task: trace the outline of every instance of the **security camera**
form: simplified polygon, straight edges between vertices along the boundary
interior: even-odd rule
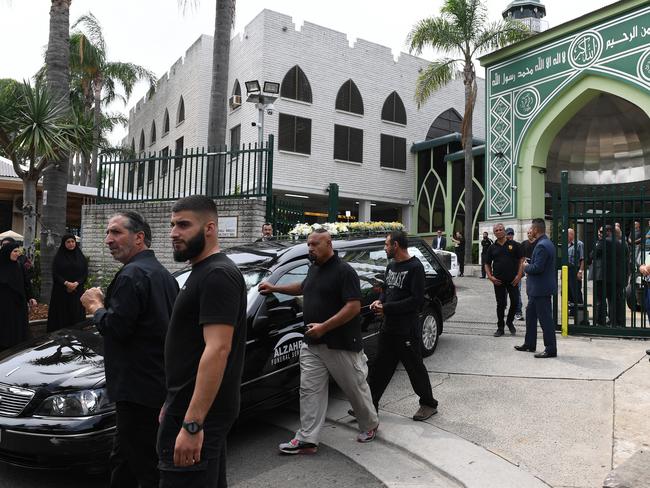
[[[268,116],[269,115],[273,115],[274,110],[274,106],[273,104],[269,104],[266,108]]]

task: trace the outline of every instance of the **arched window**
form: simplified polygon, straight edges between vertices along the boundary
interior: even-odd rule
[[[154,144],[156,141],[157,137],[156,132],[156,128],[155,121],[153,121],[152,124],[150,132],[150,144]]]
[[[142,152],[145,150],[145,139],[144,130],[142,129],[141,131],[139,147],[139,151]]]
[[[407,121],[406,112],[404,105],[398,94],[394,90],[387,98],[383,105],[381,118],[385,121],[388,121],[406,125]]]
[[[312,103],[312,91],[308,80],[305,74],[300,67],[296,65],[287,72],[282,82],[281,89],[281,96],[284,98],[297,100],[309,103]]]
[[[135,156],[135,141],[133,137],[132,139],[130,148],[133,156],[134,154]]]
[[[241,95],[241,87],[239,82],[238,79],[236,79],[233,86],[232,95],[242,96]]]
[[[169,114],[167,109],[165,109],[165,111],[163,121],[163,135],[167,134],[168,133],[170,129],[169,125]]]
[[[364,115],[364,109],[362,97],[355,83],[350,79],[343,84],[339,90],[336,98],[335,107],[338,110]]]
[[[180,100],[178,105],[177,116],[177,125],[185,120],[185,109],[184,100],[182,96],[181,95]]]
[[[462,117],[455,109],[451,108],[440,114],[435,120],[434,120],[429,129],[426,136],[426,140],[437,138],[452,133],[462,133]]]

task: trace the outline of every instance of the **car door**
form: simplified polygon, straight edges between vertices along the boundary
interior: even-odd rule
[[[436,255],[424,242],[417,241],[409,246],[409,254],[416,257],[422,262],[425,272],[425,298],[429,301],[437,301],[440,303],[442,318],[446,319],[455,313],[455,303],[452,302],[455,295],[453,282]]]
[[[374,356],[376,348],[376,341],[382,321],[370,309],[370,304],[379,298],[383,287],[385,270],[387,265],[387,258],[382,244],[375,246],[349,249],[344,251],[339,251],[339,256],[351,265],[359,277],[362,298],[361,317],[361,324],[364,350],[369,357]]]
[[[242,403],[246,409],[263,402],[269,402],[287,395],[299,386],[299,355],[304,333],[303,312],[302,308],[303,304],[302,296],[292,296],[280,293],[272,293],[260,297],[260,304],[258,310],[251,318],[249,325],[249,333],[244,371],[244,381],[242,385]],[[280,268],[269,278],[270,282],[280,286],[304,281],[309,268],[307,260]]]

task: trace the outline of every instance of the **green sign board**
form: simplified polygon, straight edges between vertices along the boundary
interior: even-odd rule
[[[587,75],[613,78],[630,84],[646,92],[650,89],[650,5],[624,15],[606,20],[580,31],[553,39],[546,44],[533,50],[504,59],[488,67],[486,83],[487,122],[486,179],[486,219],[516,218],[517,169],[528,162],[519,160],[522,142],[535,119],[552,105],[565,89]]]

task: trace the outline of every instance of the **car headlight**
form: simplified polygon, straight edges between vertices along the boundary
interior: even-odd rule
[[[51,416],[70,417],[89,416],[108,411],[114,409],[114,403],[110,402],[107,395],[106,388],[101,389],[85,390],[71,393],[52,395],[44,400],[36,412],[36,415]]]

